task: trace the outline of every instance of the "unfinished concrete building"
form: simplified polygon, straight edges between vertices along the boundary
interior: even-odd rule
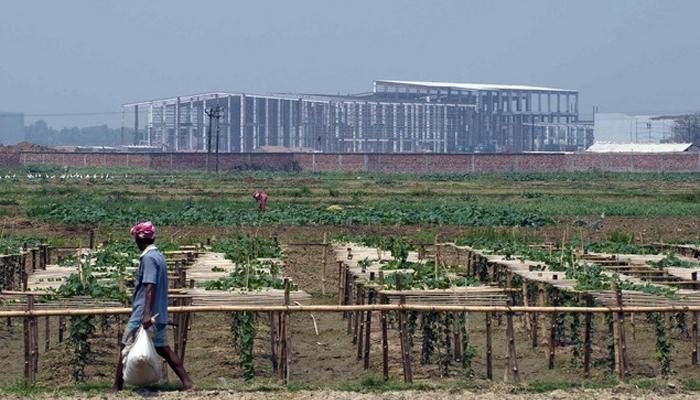
[[[172,151],[216,151],[217,141],[219,152],[253,152],[274,149],[280,150],[350,153],[372,153],[421,152],[444,153],[551,151],[571,151],[582,150],[592,143],[592,125],[578,119],[578,91],[528,86],[397,81],[377,80],[372,92],[346,96],[297,94],[257,94],[218,92],[133,103],[122,105],[124,126],[133,126],[135,133],[134,144],[160,146]],[[219,119],[208,120],[207,111],[217,106],[221,110]],[[130,124],[126,122],[127,114],[133,118]]]

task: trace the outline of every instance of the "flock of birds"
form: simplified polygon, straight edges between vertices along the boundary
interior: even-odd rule
[[[97,174],[89,175],[91,174],[63,174],[59,175],[37,174],[26,174],[26,181],[46,181],[50,180],[67,181],[89,181],[93,182],[98,181],[104,181],[108,182],[112,180],[112,176],[108,174],[97,175]],[[4,176],[0,175],[0,180],[19,181],[22,177],[15,174]]]

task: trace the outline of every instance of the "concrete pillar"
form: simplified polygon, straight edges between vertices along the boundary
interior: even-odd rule
[[[232,100],[232,96],[228,95],[227,98],[226,114],[227,120],[226,134],[227,140],[227,151],[228,153],[232,152],[232,126],[233,120],[232,116],[233,112]]]
[[[134,132],[133,143],[134,145],[138,144],[138,139],[139,119],[139,109],[138,105],[134,105]]]
[[[188,150],[194,150],[194,135],[193,133],[194,129],[195,113],[194,108],[195,110],[193,98],[190,98],[189,107],[189,116],[188,120],[189,124],[188,135]]]
[[[201,126],[202,124],[201,135],[202,140],[201,145],[201,150],[207,150],[207,122],[206,107],[207,109],[206,99],[203,98],[202,101],[201,119],[202,121]]]
[[[259,144],[258,145],[259,123],[258,100],[256,97],[252,97],[253,105],[252,113],[253,121],[253,131],[252,135],[253,139],[252,149],[253,151],[257,149]]]

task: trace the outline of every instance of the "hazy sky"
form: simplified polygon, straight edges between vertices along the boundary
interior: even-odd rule
[[[545,85],[580,90],[582,113],[589,113],[594,104],[601,110],[644,113],[700,110],[700,0],[619,1],[565,0],[465,1],[298,0],[264,1],[94,1],[60,1],[2,0],[0,7],[0,110],[40,114],[117,112],[124,102],[217,90],[225,91],[351,93],[371,90],[372,79],[424,80]],[[44,118],[55,126],[107,123],[119,126],[119,114]]]

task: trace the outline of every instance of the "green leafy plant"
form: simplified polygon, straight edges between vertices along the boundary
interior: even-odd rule
[[[253,354],[254,342],[257,332],[256,326],[257,320],[255,313],[249,312],[242,312],[238,313],[233,313],[231,319],[231,331],[234,342],[234,346],[239,350],[239,364],[242,376],[246,382],[252,381],[255,377],[254,358]]]
[[[673,345],[666,332],[663,314],[659,313],[647,313],[647,319],[653,324],[656,335],[656,355],[660,365],[660,371],[663,377],[667,378],[672,372],[671,364],[672,358]]]

